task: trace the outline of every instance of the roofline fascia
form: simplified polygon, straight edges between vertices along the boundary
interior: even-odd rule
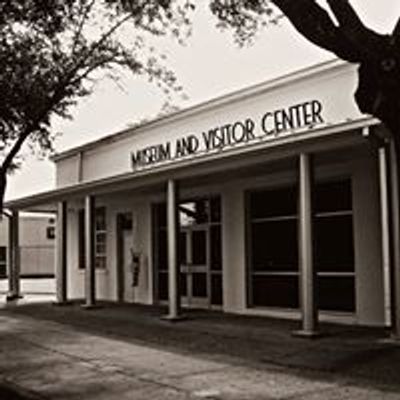
[[[234,148],[221,153],[216,153],[199,156],[185,160],[176,161],[172,163],[138,171],[126,172],[118,175],[107,177],[102,179],[65,186],[61,188],[24,197],[6,202],[4,207],[10,210],[36,206],[43,204],[59,201],[64,197],[70,197],[89,190],[96,190],[102,187],[114,184],[120,184],[126,181],[151,176],[187,166],[190,162],[192,166],[196,163],[213,160],[217,157],[227,158],[241,153],[246,154],[255,149],[251,146],[247,146],[239,149]],[[312,131],[314,137],[319,134],[324,136],[333,133],[337,133],[359,129],[365,127],[369,127],[379,125],[380,121],[370,116],[366,116],[352,121],[347,121],[315,128]],[[276,141],[270,142],[258,143],[252,146],[258,146],[262,148],[266,144],[272,147],[287,144],[287,142],[295,140],[297,136],[304,132],[304,129],[291,132],[293,133],[280,139],[277,144]]]
[[[249,97],[292,84],[297,81],[319,74],[329,69],[334,70],[340,68],[351,68],[352,64],[339,59],[335,58],[330,60],[295,71],[282,76],[240,89],[189,107],[154,119],[143,123],[135,127],[125,129],[98,139],[56,154],[50,158],[52,161],[57,162],[63,159],[78,155],[80,153],[85,152],[99,146],[109,144],[121,139],[127,136],[141,133],[152,128],[155,128],[164,124],[175,122],[199,113],[205,112],[216,107],[220,107],[228,103],[241,101]]]

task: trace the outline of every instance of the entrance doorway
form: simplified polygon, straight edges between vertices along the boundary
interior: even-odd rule
[[[210,300],[210,279],[209,234],[208,227],[200,226],[195,227],[181,228],[180,237],[180,286],[183,305],[195,307],[205,307],[209,306]]]
[[[126,283],[129,275],[131,260],[131,252],[133,240],[132,225],[132,217],[131,213],[117,213],[117,232],[116,236],[117,240],[116,246],[117,262],[117,302],[124,302],[126,299],[126,295],[127,287]]]
[[[220,197],[211,197],[182,202],[179,205],[179,223],[180,227],[179,242],[179,253],[180,269],[179,273],[181,301],[182,306],[197,308],[205,308],[222,305],[222,275],[221,210]],[[162,302],[168,299],[167,235],[166,230],[166,205],[163,203],[155,205],[153,214],[155,225],[154,248],[154,259],[157,270],[156,281],[158,300]]]

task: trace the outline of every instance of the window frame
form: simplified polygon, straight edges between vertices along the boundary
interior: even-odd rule
[[[94,254],[95,270],[107,270],[107,242],[108,238],[107,231],[107,211],[106,206],[100,206],[95,208],[94,225]],[[86,270],[85,259],[86,246],[85,237],[85,210],[81,207],[78,211],[78,270]],[[98,226],[98,220],[101,213],[105,213],[101,216],[104,222],[104,226],[100,228]],[[104,245],[104,251],[99,251],[98,248],[99,244]],[[99,242],[99,237],[104,236],[104,241]]]
[[[255,276],[271,276],[276,277],[291,276],[300,278],[300,271],[298,266],[297,271],[258,271],[252,268],[254,261],[252,251],[252,224],[271,221],[282,221],[290,219],[294,219],[298,220],[298,203],[296,199],[297,207],[295,215],[272,216],[264,217],[251,217],[251,195],[258,192],[265,192],[286,189],[291,190],[296,185],[292,182],[287,182],[283,185],[269,186],[260,187],[249,189],[244,191],[245,232],[245,242],[246,282],[246,302],[248,308],[262,308],[274,310],[286,310],[286,307],[257,305],[254,304],[254,285],[253,281]],[[316,181],[314,186],[338,183],[345,185],[349,185],[350,193],[350,208],[342,209],[331,211],[314,211],[314,220],[319,219],[333,217],[351,216],[352,226],[352,245],[353,249],[352,262],[353,271],[316,271],[317,279],[322,278],[352,278],[354,287],[353,295],[354,297],[354,307],[352,311],[333,310],[335,312],[350,314],[356,313],[356,275],[355,268],[356,264],[355,253],[354,213],[353,194],[353,184],[351,175],[344,175]],[[298,308],[288,308],[295,311],[300,311],[300,298]],[[333,311],[330,309],[320,308],[319,311]]]

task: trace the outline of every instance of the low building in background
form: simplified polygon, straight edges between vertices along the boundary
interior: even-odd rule
[[[19,237],[20,273],[21,278],[54,278],[55,230],[55,216],[52,214],[23,214],[20,216]],[[5,214],[0,221],[0,279],[7,277],[9,253],[8,250],[8,241],[9,219]]]

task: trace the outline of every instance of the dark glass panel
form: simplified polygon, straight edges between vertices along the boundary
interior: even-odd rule
[[[156,227],[156,229],[162,227],[166,227],[167,225],[167,217],[166,204],[164,203],[158,203],[160,204],[155,204],[153,209]]]
[[[85,210],[81,209],[78,212],[78,242],[79,264],[79,268],[84,270],[85,266],[85,218],[84,211]]]
[[[211,304],[216,305],[222,305],[223,301],[222,280],[222,275],[220,274],[215,274],[215,273],[211,275]]]
[[[6,248],[5,246],[1,246],[0,249],[0,262],[6,262]]]
[[[168,273],[164,272],[160,272],[158,275],[158,299],[161,300],[168,300]]]
[[[106,253],[106,247],[105,243],[96,243],[96,254],[100,254],[102,255]]]
[[[297,212],[297,195],[296,188],[286,188],[262,191],[255,191],[250,194],[250,216],[252,219],[282,216],[295,215]]]
[[[205,265],[207,262],[207,232],[204,230],[199,230],[197,231],[192,231],[192,244],[191,242],[192,248],[192,265]]]
[[[101,257],[97,256],[95,259],[95,268],[101,269],[105,269],[106,267],[106,259],[105,257]]]
[[[207,297],[207,274],[205,273],[193,273],[192,276],[192,293],[194,297]]]
[[[106,211],[105,207],[100,207],[95,209],[95,230],[106,230]]]
[[[0,264],[0,278],[5,278],[7,275],[7,269],[5,264]]]
[[[179,263],[184,265],[188,263],[187,256],[187,233],[185,232],[180,232],[179,237]]]
[[[253,270],[258,271],[297,271],[298,265],[297,220],[268,221],[259,223],[253,223],[251,229],[252,241],[251,245],[252,265]]]
[[[183,296],[187,296],[187,275],[182,273],[180,273],[179,276],[179,285],[180,295]]]
[[[158,230],[157,233],[157,244],[156,248],[157,252],[157,266],[158,270],[167,270],[168,263],[167,262],[167,234],[165,230],[164,229],[162,230]]]
[[[299,308],[298,280],[298,276],[253,276],[253,305],[256,306],[274,307],[289,308]]]
[[[210,266],[211,270],[215,270],[219,271],[222,270],[222,256],[221,229],[221,225],[214,225],[210,227],[210,242],[211,260],[211,264]]]
[[[314,229],[315,235],[315,263],[317,271],[330,272],[354,272],[354,266],[353,232],[352,215],[344,215],[340,216],[319,217],[315,219],[315,225]]]
[[[320,183],[316,184],[314,202],[316,212],[327,212],[348,210],[352,210],[352,203],[351,182],[349,178],[348,180],[332,182]]]
[[[132,214],[130,213],[126,213],[121,215],[121,229],[126,230],[132,230]]]
[[[331,276],[327,277],[318,277],[318,308],[321,310],[330,310],[348,312],[355,312],[355,284],[354,277],[333,277]]]
[[[220,222],[222,218],[221,207],[221,201],[219,197],[215,197],[210,199],[210,206],[211,222]]]

